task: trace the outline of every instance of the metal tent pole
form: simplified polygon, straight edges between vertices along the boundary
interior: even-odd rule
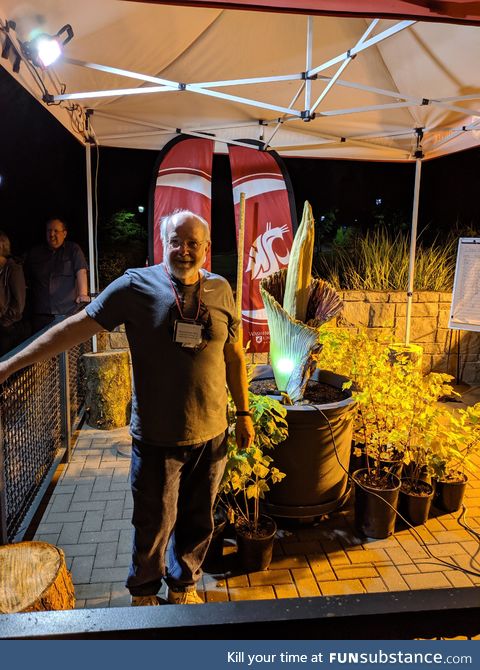
[[[96,295],[96,266],[95,245],[94,228],[93,205],[92,182],[91,151],[91,145],[88,140],[85,146],[86,152],[86,171],[87,193],[87,212],[88,230],[89,252],[89,286],[91,295]],[[95,334],[92,339],[92,351],[97,353],[97,338]]]
[[[313,34],[313,17],[308,15],[307,20],[307,28],[306,51],[306,64],[305,71],[307,77],[305,87],[305,111],[309,112],[310,108],[311,100],[311,92],[312,80],[308,78],[308,75],[312,65]]]
[[[405,344],[408,345],[410,341],[410,336],[411,316],[413,295],[416,247],[418,216],[420,188],[421,171],[422,159],[417,156],[416,161],[413,204],[411,234],[410,247],[409,267],[407,297],[406,321],[405,340]]]

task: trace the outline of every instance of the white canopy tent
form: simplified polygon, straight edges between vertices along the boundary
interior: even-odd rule
[[[159,149],[180,132],[196,136],[215,136],[217,151],[225,151],[226,143],[247,139],[261,140],[263,150],[273,149],[284,156],[343,158],[392,161],[417,161],[412,232],[412,257],[409,294],[413,291],[413,262],[422,157],[433,158],[480,144],[480,28],[475,25],[423,22],[408,19],[371,17],[375,5],[420,6],[421,14],[439,2],[336,3],[337,14],[341,4],[363,6],[369,17],[315,16],[296,14],[110,0],[36,0],[30,4],[13,0],[0,0],[2,64],[87,147],[87,174],[90,179],[90,137],[102,146]],[[22,43],[29,42],[37,31],[53,34],[66,24],[73,26],[74,39],[66,46],[63,61],[43,72],[22,58]],[[332,9],[332,2],[265,2],[256,4],[307,10],[314,5]],[[479,3],[466,3],[478,11],[466,19],[479,23]],[[445,4],[462,8],[461,0]],[[452,20],[464,20],[461,12]]]

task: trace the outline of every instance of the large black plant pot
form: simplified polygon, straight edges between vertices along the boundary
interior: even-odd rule
[[[355,526],[365,536],[377,539],[384,539],[390,536],[394,532],[397,507],[401,482],[399,478],[395,475],[385,472],[386,485],[382,488],[371,485],[366,481],[369,472],[366,468],[355,472],[352,476],[355,483]]]
[[[273,459],[273,465],[286,474],[284,480],[270,487],[264,507],[268,514],[278,517],[302,519],[312,518],[332,511],[342,506],[346,501],[350,492],[348,477],[355,403],[349,391],[348,396],[340,401],[326,404],[316,405],[310,404],[286,406],[289,437],[269,454]],[[312,374],[312,379],[341,389],[347,378],[330,372],[317,370]],[[253,379],[265,379],[274,378],[271,366],[257,366]]]

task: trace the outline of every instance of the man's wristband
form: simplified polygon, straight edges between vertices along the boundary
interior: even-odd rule
[[[243,410],[239,411],[236,411],[236,416],[239,417],[246,416],[251,417],[251,412],[247,410]]]

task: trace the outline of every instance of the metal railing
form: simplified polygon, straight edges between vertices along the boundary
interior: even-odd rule
[[[81,356],[91,349],[91,342],[86,342],[47,361],[28,366],[11,376],[0,388],[0,544],[21,540],[59,463],[63,460],[68,462],[71,457],[72,433],[80,423],[85,395],[85,375]],[[15,350],[23,348],[42,333],[38,333]]]

